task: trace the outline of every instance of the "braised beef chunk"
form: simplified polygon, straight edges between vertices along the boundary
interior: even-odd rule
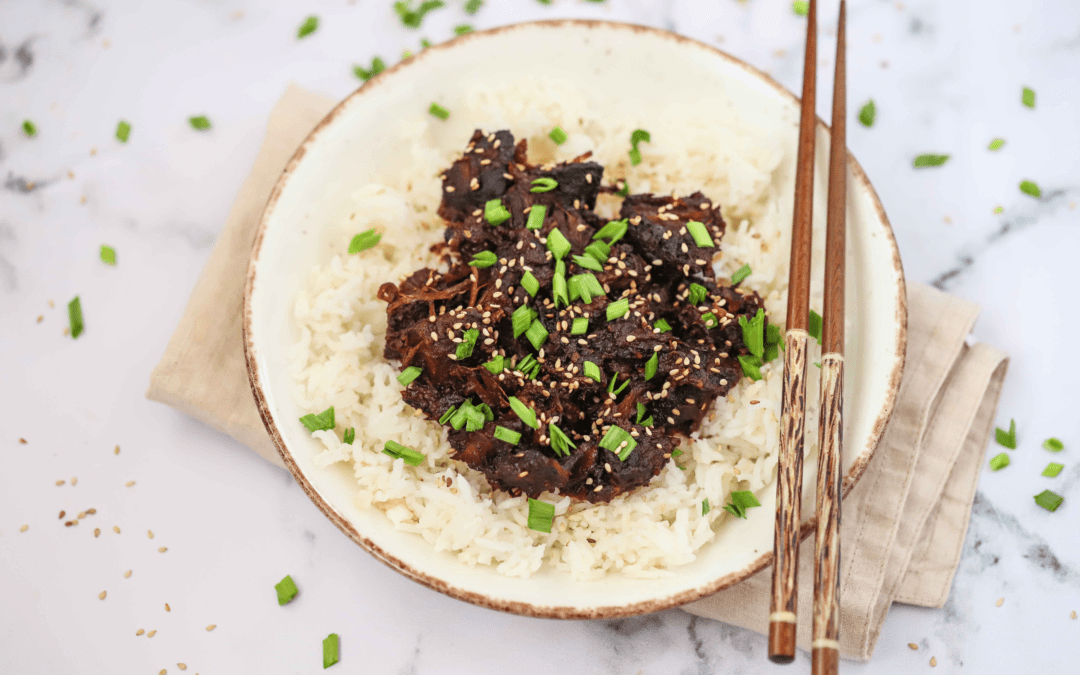
[[[455,458],[484,473],[492,487],[537,498],[545,490],[601,503],[649,483],[669,460],[681,437],[695,431],[717,397],[725,396],[744,374],[737,357],[748,354],[739,318],[752,319],[764,305],[755,293],[719,284],[711,267],[725,229],[719,208],[699,193],[681,198],[646,194],[629,196],[623,202],[620,221],[607,222],[594,213],[604,167],[583,157],[568,163],[539,166],[528,164],[526,141],[516,143],[508,130],[489,134],[477,130],[462,155],[442,176],[443,192],[439,213],[446,221],[447,272],[422,268],[398,283],[383,284],[378,296],[389,304],[385,356],[424,371],[403,390],[403,401],[446,426]],[[714,246],[700,246],[686,225],[701,222]]]

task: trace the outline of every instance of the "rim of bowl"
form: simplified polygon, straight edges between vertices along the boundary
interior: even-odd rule
[[[261,418],[286,467],[317,508],[351,539],[392,569],[433,590],[482,607],[529,617],[567,619],[605,619],[626,617],[670,609],[705,597],[744,580],[772,563],[773,553],[768,550],[747,566],[693,589],[655,599],[629,604],[583,608],[567,606],[540,606],[525,602],[500,599],[460,588],[413,568],[406,562],[390,554],[360,532],[322,497],[299,468],[276,426],[258,374],[255,349],[252,340],[251,296],[255,283],[257,263],[267,225],[276,203],[290,177],[320,132],[334,121],[347,104],[374,88],[382,85],[397,71],[438,53],[473,40],[526,28],[560,29],[566,27],[619,30],[647,34],[708,50],[766,84],[783,98],[799,105],[799,98],[766,73],[711,45],[665,30],[637,24],[602,20],[555,19],[516,23],[469,33],[430,47],[371,78],[335,106],[312,130],[295,152],[273,188],[260,219],[253,242],[244,291],[242,331],[245,357],[250,386]],[[894,232],[877,195],[864,170],[848,150],[848,163],[855,176],[857,185],[869,193],[878,217],[884,226],[897,279],[898,303],[894,361],[885,402],[873,425],[869,441],[843,479],[843,497],[847,496],[866,470],[894,409],[905,362],[907,335],[907,298],[905,277]],[[801,526],[800,541],[816,529],[815,515]],[[831,130],[817,115],[817,129]]]

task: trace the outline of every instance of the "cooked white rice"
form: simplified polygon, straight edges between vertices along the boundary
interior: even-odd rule
[[[492,491],[482,474],[451,458],[443,426],[423,419],[402,401],[397,365],[382,358],[387,306],[375,296],[380,285],[437,262],[428,247],[441,239],[444,225],[435,214],[440,198],[439,173],[461,153],[468,131],[444,147],[437,144],[439,119],[420,114],[401,123],[411,168],[355,190],[352,212],[326,226],[340,233],[340,254],[315,269],[295,300],[295,320],[301,336],[290,355],[299,405],[311,413],[335,406],[338,430],[313,433],[322,446],[317,464],[353,463],[359,507],[380,509],[398,530],[412,532],[468,565],[494,565],[502,575],[525,577],[544,567],[565,571],[578,579],[597,578],[612,570],[636,577],[660,577],[691,561],[731,517],[721,509],[734,489],[760,491],[774,479],[777,460],[782,368],[779,360],[762,367],[763,381],[742,380],[725,399],[718,400],[697,434],[680,445],[685,454],[671,461],[650,485],[604,504],[573,503],[568,496],[545,494],[542,499],[555,504],[555,522],[550,535],[527,528],[528,499]],[[728,276],[746,262],[754,271],[743,284],[761,294],[773,322],[782,322],[786,299],[789,216],[780,217],[775,176],[783,155],[778,140],[733,127],[718,110],[674,102],[665,114],[645,122],[598,111],[580,91],[547,82],[527,82],[497,91],[472,91],[452,111],[454,118],[489,131],[506,128],[529,141],[531,161],[566,160],[588,151],[606,168],[606,177],[626,176],[633,191],[687,194],[699,190],[722,207],[727,226],[718,273]],[[378,247],[357,255],[344,255],[351,234],[374,227],[384,235]],[[427,460],[415,469],[380,452],[388,439],[422,452]],[[640,125],[651,131],[652,142],[641,145],[644,162],[629,167],[627,153],[631,131]],[[546,133],[558,124],[570,135],[564,146],[554,146]],[[602,197],[598,212],[614,216],[618,201]],[[355,444],[345,445],[338,434],[350,426],[356,429]],[[808,439],[816,438],[816,415],[808,411]],[[705,498],[713,509],[702,515]]]

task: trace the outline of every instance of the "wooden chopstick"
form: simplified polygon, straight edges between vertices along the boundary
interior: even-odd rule
[[[838,23],[829,170],[820,391],[819,456],[816,513],[815,566],[812,641],[812,675],[834,675],[838,672],[839,652],[839,580],[842,461],[845,291],[846,185],[847,163],[846,134],[846,3],[841,0]]]
[[[797,595],[796,576],[798,563],[801,510],[808,324],[812,229],[813,188],[816,122],[815,109],[816,65],[816,0],[810,0],[807,18],[807,31],[795,187],[795,195],[790,260],[778,474],[771,606],[769,618],[769,659],[778,663],[790,663],[795,657]]]

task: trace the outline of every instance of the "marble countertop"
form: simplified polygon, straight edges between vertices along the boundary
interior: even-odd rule
[[[446,598],[398,575],[355,546],[318,512],[288,475],[211,429],[144,398],[150,372],[174,327],[261,141],[268,112],[289,81],[341,98],[358,86],[350,66],[418,47],[421,36],[444,41],[461,22],[481,28],[540,17],[598,17],[662,26],[728,50],[798,91],[804,24],[786,0],[555,1],[490,0],[474,18],[464,15],[461,0],[429,15],[419,32],[401,27],[387,0],[24,0],[0,2],[0,537],[0,671],[15,673],[176,673],[180,662],[196,673],[295,673],[320,671],[320,640],[331,631],[342,635],[341,672],[390,673],[690,673],[809,672],[807,657],[785,671],[766,662],[764,637],[676,611],[619,621],[561,622],[502,615]],[[849,144],[876,187],[894,226],[909,280],[928,282],[983,305],[975,337],[1008,351],[1013,359],[997,419],[1017,421],[1020,444],[1007,471],[983,473],[959,572],[944,610],[893,607],[871,663],[844,663],[845,672],[886,673],[935,672],[1071,672],[1080,653],[1080,551],[1078,382],[1080,361],[1068,355],[1080,325],[1075,317],[1080,276],[1080,5],[1071,0],[961,2],[852,0],[849,10],[849,97],[853,114],[871,96],[879,110],[874,128],[849,125]],[[818,113],[827,118],[831,87],[832,30],[822,30]],[[80,295],[88,329],[76,342],[65,336],[67,301]],[[278,609],[271,586],[290,573],[302,591],[296,602]],[[1055,514],[1036,507],[1031,497],[1047,487],[1066,497]],[[912,157],[927,151],[953,156],[942,168],[913,170]],[[322,18],[318,33],[297,42],[296,29],[311,12]],[[213,131],[194,134],[185,120],[196,113],[212,117]],[[102,242],[118,249],[119,265],[107,267],[97,257]],[[1039,446],[1050,435],[1064,440],[1066,452],[1052,456]],[[1042,198],[1025,196],[1016,187],[1025,178],[1041,185]],[[134,126],[126,146],[113,139],[120,118]],[[822,2],[822,29],[835,22],[837,1]],[[1039,476],[1051,459],[1066,465],[1057,479]],[[1034,111],[1019,103],[1024,85],[1038,92]],[[19,128],[28,117],[39,131],[30,139]],[[997,154],[985,149],[994,136],[1007,141]],[[77,527],[63,522],[93,508]]]

